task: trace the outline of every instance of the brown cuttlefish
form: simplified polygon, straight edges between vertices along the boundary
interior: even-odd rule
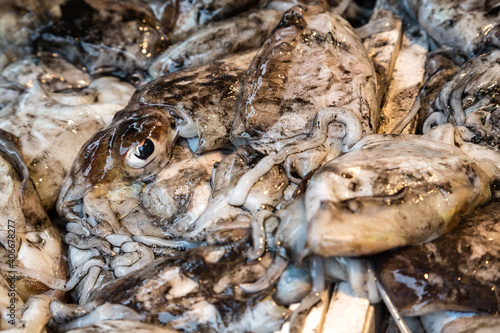
[[[128,234],[119,223],[119,218],[110,207],[110,199],[119,189],[135,183],[139,184],[150,179],[169,162],[172,152],[172,148],[177,137],[174,118],[166,112],[154,107],[147,107],[131,104],[116,114],[111,125],[103,129],[90,138],[82,148],[69,174],[63,183],[57,206],[58,211],[70,221],[80,223],[94,234],[103,237],[115,233]]]

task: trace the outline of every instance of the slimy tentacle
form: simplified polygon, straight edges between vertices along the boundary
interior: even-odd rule
[[[345,136],[341,139],[340,150],[345,152],[362,137],[362,128],[361,123],[356,115],[350,111],[345,109],[332,107],[321,110],[315,117],[310,135],[304,139],[295,142],[282,148],[275,154],[267,156],[260,160],[256,166],[241,177],[235,187],[230,193],[228,203],[234,206],[239,206],[243,205],[249,192],[254,184],[275,165],[283,163],[289,155],[300,153],[307,150],[316,148],[324,143],[328,137],[328,125],[334,122],[340,123],[345,126]]]
[[[74,288],[82,279],[82,278],[88,274],[91,268],[96,266],[102,268],[106,267],[106,265],[103,259],[99,258],[92,258],[86,262],[82,265],[78,267],[72,275],[71,279],[66,283],[66,287],[65,288],[66,290],[70,290]]]
[[[132,253],[138,253],[138,260],[134,262],[124,262],[119,260],[122,256],[116,257],[111,264],[111,268],[112,268],[116,277],[121,277],[126,275],[131,272],[142,268],[155,260],[155,256],[151,248],[145,245],[135,242],[126,242],[121,247],[121,251],[126,255]],[[127,255],[127,259],[129,258]]]
[[[251,223],[253,247],[247,251],[247,258],[250,260],[255,260],[263,255],[265,251],[266,241],[266,233],[264,223],[268,217],[272,216],[272,212],[266,210],[262,210],[257,212],[253,215]]]
[[[320,301],[322,293],[325,289],[325,283],[324,260],[317,257],[311,259],[310,265],[313,283],[312,289],[309,295],[302,301],[297,309],[293,313],[290,319],[290,333],[297,333],[302,332],[303,327],[305,318],[310,311],[312,307]]]
[[[89,271],[87,275],[84,279],[81,295],[79,300],[79,304],[86,304],[88,300],[91,291],[93,290],[101,272],[101,267],[95,266],[94,266],[89,269]]]
[[[445,124],[446,122],[446,118],[444,114],[440,112],[435,112],[428,116],[423,125],[423,129],[422,130],[424,134],[430,131],[433,127]]]
[[[142,243],[148,246],[157,246],[173,248],[180,248],[189,249],[198,247],[202,243],[196,242],[191,242],[184,240],[168,239],[152,236],[133,236],[133,240],[137,242]]]
[[[284,259],[278,255],[275,255],[272,263],[270,267],[266,271],[263,276],[256,281],[252,283],[245,283],[238,285],[242,290],[248,293],[254,293],[259,292],[271,287],[279,278],[286,268],[288,264],[288,260]]]
[[[114,254],[110,247],[110,244],[105,240],[93,237],[91,238],[82,238],[73,233],[69,232],[71,233],[66,234],[65,239],[64,238],[65,243],[79,249],[84,250],[95,248],[100,252],[104,254],[113,255]]]

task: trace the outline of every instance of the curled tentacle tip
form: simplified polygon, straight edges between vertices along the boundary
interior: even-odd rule
[[[249,261],[254,261],[262,257],[264,250],[250,248],[247,252],[246,256]]]
[[[266,271],[263,276],[256,281],[252,283],[243,283],[239,285],[240,289],[247,293],[256,293],[262,291],[271,287],[277,281],[284,271],[288,265],[288,260],[284,259],[277,255],[276,255],[272,263]]]

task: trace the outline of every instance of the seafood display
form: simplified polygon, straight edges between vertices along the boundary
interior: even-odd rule
[[[325,11],[320,7],[305,7],[295,6],[288,10],[268,40],[262,47],[250,65],[248,73],[245,78],[236,108],[236,114],[231,132],[231,140],[236,146],[247,145],[267,155],[250,171],[240,178],[235,188],[231,191],[230,204],[236,206],[244,205],[247,194],[256,181],[275,165],[283,163],[289,176],[297,183],[308,173],[346,149],[367,133],[374,133],[378,124],[378,108],[376,104],[376,79],[373,66],[361,41],[346,21],[337,15]],[[313,151],[318,152],[314,159],[307,156]],[[310,58],[318,59],[311,63]]]
[[[499,108],[500,76],[499,5],[496,1],[288,0],[152,0],[6,1],[0,10],[0,245],[0,329],[20,332],[318,332],[477,332],[498,330],[499,277],[497,219],[500,193]]]

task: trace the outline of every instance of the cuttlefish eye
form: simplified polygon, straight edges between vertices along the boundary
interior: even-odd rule
[[[142,168],[146,166],[156,155],[155,146],[155,142],[151,138],[147,138],[140,143],[131,147],[126,154],[125,160],[127,165],[132,168]]]

